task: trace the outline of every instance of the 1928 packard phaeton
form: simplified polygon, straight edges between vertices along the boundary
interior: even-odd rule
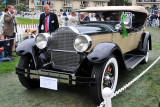
[[[36,39],[30,39],[26,40],[19,44],[16,50],[17,55],[21,56],[18,66],[16,68],[16,72],[22,85],[27,88],[31,89],[40,87],[40,76],[52,78],[56,78],[58,83],[66,83],[72,85],[89,85],[91,94],[95,102],[98,104],[103,101],[102,94],[103,88],[108,87],[115,91],[117,84],[118,78],[118,74],[122,71],[129,71],[136,67],[140,63],[147,63],[149,55],[149,50],[151,50],[151,37],[149,32],[144,30],[144,28],[147,16],[147,11],[143,7],[137,6],[111,6],[106,7],[91,7],[81,10],[77,10],[79,18],[79,25],[75,26],[66,27],[62,27],[58,29],[53,33],[51,35],[47,33],[41,33],[37,35]]]

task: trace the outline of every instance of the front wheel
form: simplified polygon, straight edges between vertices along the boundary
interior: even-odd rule
[[[98,64],[94,65],[92,72],[92,77],[95,77],[96,81],[95,79],[95,85],[91,86],[90,88],[92,97],[95,103],[98,105],[104,100],[102,97],[102,90],[106,87],[112,88],[110,89],[114,92],[116,89],[118,78],[118,64],[115,56],[112,56],[108,59],[109,60],[101,64]]]
[[[20,83],[25,87],[28,89],[33,89],[41,87],[40,86],[40,82],[37,80],[25,77],[25,75],[18,75]],[[19,61],[18,67],[28,69],[29,68],[30,69],[34,69],[34,64],[31,56],[25,55],[27,56],[21,56],[21,57]]]

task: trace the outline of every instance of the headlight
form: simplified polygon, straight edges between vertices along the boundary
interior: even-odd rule
[[[43,49],[47,46],[48,38],[50,35],[47,33],[42,33],[38,34],[35,40],[36,45],[39,49]]]
[[[89,36],[85,35],[79,35],[81,36],[77,36],[75,40],[73,46],[74,44],[74,48],[77,50],[75,51],[82,52],[86,51],[91,47],[92,43],[91,38]]]

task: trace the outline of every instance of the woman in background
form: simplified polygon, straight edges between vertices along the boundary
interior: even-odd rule
[[[0,24],[0,34],[1,36],[3,32],[3,28],[5,24],[4,21],[4,15],[7,11],[8,13],[8,9],[5,9],[5,13],[3,13],[2,17],[1,15]]]

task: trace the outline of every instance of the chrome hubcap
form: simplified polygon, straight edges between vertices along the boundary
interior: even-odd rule
[[[115,73],[115,69],[113,64],[109,64],[106,69],[104,74],[103,83],[103,88],[108,87],[112,88],[114,84],[114,77],[115,79],[114,75],[115,77],[114,71]]]

